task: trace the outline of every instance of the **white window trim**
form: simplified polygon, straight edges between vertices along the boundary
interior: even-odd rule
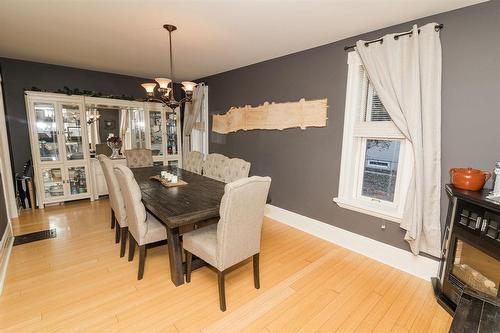
[[[341,207],[394,222],[400,223],[402,219],[406,193],[410,180],[413,162],[411,154],[411,144],[392,122],[369,122],[361,124],[359,120],[361,106],[364,101],[358,101],[356,93],[360,83],[359,67],[362,61],[354,50],[348,54],[348,62],[349,67],[346,94],[346,104],[345,108],[343,140],[338,196],[332,200]],[[393,203],[361,196],[361,187],[363,179],[363,163],[365,155],[364,140],[371,139],[396,139],[401,141],[397,174],[397,180]]]

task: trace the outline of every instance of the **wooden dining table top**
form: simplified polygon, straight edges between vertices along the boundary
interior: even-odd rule
[[[224,191],[225,183],[179,168],[171,166],[151,166],[131,169],[142,193],[142,200],[147,210],[168,227],[175,228],[218,217],[220,204]],[[172,187],[166,187],[156,180],[149,179],[152,176],[160,175],[161,171],[167,171],[178,176],[179,179],[185,181],[187,185]]]

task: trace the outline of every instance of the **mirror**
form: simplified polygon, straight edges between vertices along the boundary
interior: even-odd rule
[[[111,136],[118,136],[122,138],[123,143],[121,153],[126,149],[141,148],[145,148],[146,144],[144,116],[144,108],[94,104],[87,104],[86,107],[89,145],[91,154],[104,154],[109,156],[112,150],[106,145],[107,139]]]

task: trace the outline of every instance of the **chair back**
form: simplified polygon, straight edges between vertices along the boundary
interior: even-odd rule
[[[146,219],[147,217],[145,207],[141,200],[142,198],[141,191],[136,181],[132,172],[128,167],[121,165],[114,165],[114,171],[117,179],[124,199],[126,211],[129,230],[138,243],[146,233],[147,229]]]
[[[250,163],[244,160],[237,158],[230,158],[226,164],[226,167],[224,175],[224,182],[228,183],[233,182],[239,179],[248,178],[249,172],[251,165]]]
[[[205,155],[200,152],[196,151],[191,151],[186,154],[186,156],[183,161],[183,169],[192,172],[199,174],[201,174],[203,165],[204,156]]]
[[[207,155],[207,157],[203,164],[203,175],[216,180],[224,181],[224,174],[227,162],[229,158],[223,155],[216,153],[212,153]]]
[[[217,228],[217,238],[216,261],[219,270],[223,270],[232,266],[260,252],[261,232],[265,206],[271,182],[271,177],[263,177],[253,176],[253,177],[241,179],[225,185],[225,192],[221,201],[220,210],[220,219]]]
[[[153,166],[153,162],[152,151],[149,149],[138,148],[138,149],[125,150],[125,155],[127,162],[127,166],[130,168],[146,167]]]
[[[127,226],[127,218],[123,196],[119,185],[113,169],[113,162],[106,156],[101,153],[98,157],[104,175],[108,190],[109,195],[110,205],[114,212],[120,226]]]
[[[102,154],[106,156],[110,156],[112,153],[112,149],[105,143],[99,143],[101,144],[96,144],[95,147],[96,154],[98,155]]]

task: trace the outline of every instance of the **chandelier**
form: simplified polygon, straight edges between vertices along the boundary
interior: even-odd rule
[[[186,81],[181,82],[183,86],[182,88],[185,92],[185,97],[179,101],[176,101],[174,95],[174,85],[171,79],[165,78],[155,78],[156,83],[143,83],[142,86],[146,91],[148,101],[155,101],[160,102],[174,110],[183,103],[192,102],[193,90],[197,83]],[[173,31],[177,30],[177,26],[166,24],[162,26],[168,31],[169,37],[170,68],[170,77],[173,78],[173,63],[172,42],[171,35]],[[158,83],[158,96],[156,96],[155,89]]]

